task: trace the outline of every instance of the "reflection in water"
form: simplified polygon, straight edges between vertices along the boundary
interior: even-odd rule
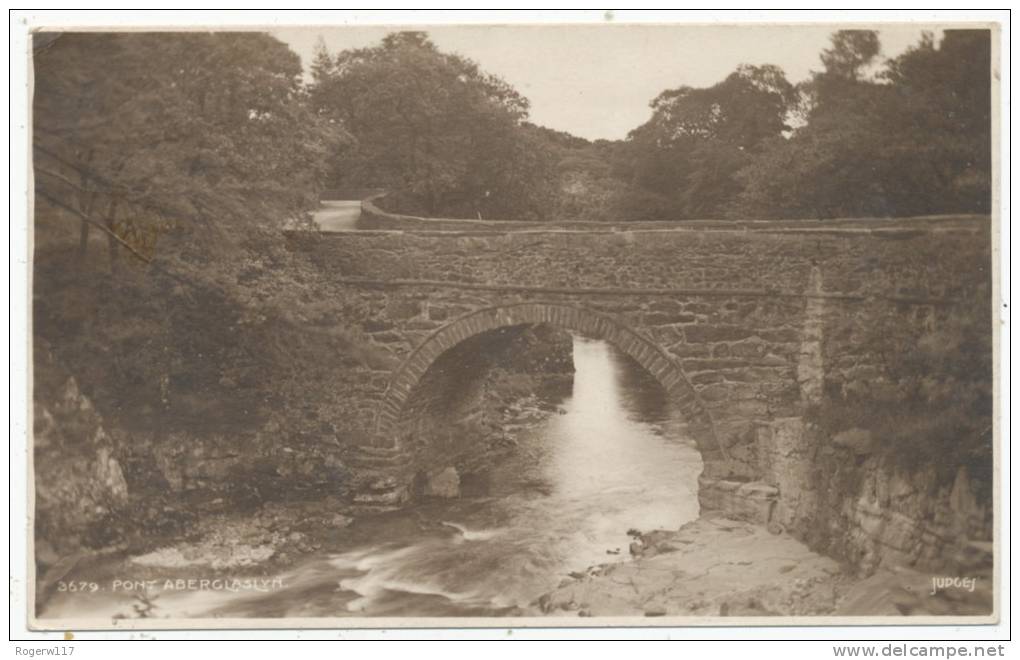
[[[513,456],[487,476],[483,496],[431,503],[357,522],[339,547],[281,575],[284,589],[265,594],[187,593],[162,599],[160,615],[241,617],[422,616],[476,616],[513,614],[558,583],[569,572],[607,561],[625,559],[628,553],[627,529],[675,528],[698,516],[696,482],[702,463],[692,441],[669,431],[669,410],[660,387],[641,368],[600,341],[574,340],[575,373],[573,391],[560,410],[524,433]],[[80,616],[80,612],[61,612],[59,599],[49,616]],[[124,611],[122,600],[113,611]]]

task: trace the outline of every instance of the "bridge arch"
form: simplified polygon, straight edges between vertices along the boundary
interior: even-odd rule
[[[484,333],[514,326],[545,324],[605,341],[629,356],[652,375],[663,387],[672,403],[687,425],[687,431],[697,443],[706,461],[717,459],[722,450],[716,439],[712,418],[681,368],[671,356],[654,342],[618,319],[584,307],[560,302],[523,302],[483,308],[460,317],[433,332],[408,356],[393,375],[384,396],[377,419],[377,440],[384,448],[399,449],[400,437],[399,420],[411,395],[428,370],[440,356],[469,339]]]

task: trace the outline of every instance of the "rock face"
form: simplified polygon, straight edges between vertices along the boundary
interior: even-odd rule
[[[699,501],[703,509],[710,511],[725,512],[726,516],[743,521],[756,523],[764,526],[771,522],[773,510],[777,501],[779,492],[776,487],[760,482],[743,482],[720,479],[714,479],[703,476],[699,479]]]
[[[923,616],[967,615],[974,616],[991,614],[994,598],[991,547],[975,547],[974,564],[962,567],[966,577],[932,575],[931,571],[923,571],[901,566],[883,567],[867,578],[855,584],[845,592],[834,614],[850,616],[863,615],[900,615]]]
[[[856,455],[867,455],[873,452],[874,446],[874,439],[871,432],[860,428],[855,428],[840,432],[832,437],[832,444],[845,449]]]
[[[928,570],[980,570],[967,556],[974,543],[992,543],[992,513],[988,499],[978,495],[980,489],[991,485],[974,482],[965,466],[958,467],[953,478],[944,479],[934,463],[926,463],[915,469],[906,469],[880,454],[861,453],[876,441],[863,432],[854,431],[827,438],[819,430],[794,418],[759,429],[757,442],[764,482],[775,485],[779,493],[771,518],[815,549],[849,562],[868,574],[883,566],[905,565]]]
[[[930,572],[899,566],[884,567],[868,578],[855,575],[851,567],[813,551],[788,533],[772,534],[757,524],[717,517],[705,517],[672,531],[637,532],[630,550],[634,561],[608,564],[573,573],[556,588],[535,601],[536,611],[549,616],[724,616],[728,617],[797,616],[848,616],[989,615],[992,607],[990,556],[973,557],[974,565],[986,563],[989,570],[967,572],[969,579],[933,579]],[[971,548],[976,556],[989,549],[982,546]]]
[[[456,469],[452,467],[448,467],[429,478],[426,483],[424,493],[425,497],[450,498],[457,498],[460,494],[460,477]]]
[[[635,561],[602,565],[574,575],[534,604],[541,613],[553,616],[726,616],[821,615],[830,613],[836,608],[845,579],[838,563],[809,550],[806,546],[787,535],[772,535],[756,524],[720,518],[702,518],[674,531],[639,535]]]
[[[127,502],[129,493],[122,466],[116,455],[115,444],[90,399],[81,392],[76,379],[56,366],[52,356],[44,345],[36,345],[37,366],[35,382],[34,445],[36,543],[54,556],[76,551],[95,524],[111,511]]]
[[[101,413],[44,340],[36,340],[34,370],[34,407],[35,539],[42,568],[64,557],[130,545],[143,547],[163,537],[173,537],[194,529],[195,520],[204,514],[245,509],[257,504],[313,496],[344,496],[348,477],[342,446],[334,435],[318,438],[295,437],[270,424],[256,435],[195,434],[175,431],[159,435],[155,430],[129,431]]]

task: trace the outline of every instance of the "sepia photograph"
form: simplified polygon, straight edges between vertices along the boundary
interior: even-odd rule
[[[27,448],[27,621],[30,630],[403,628],[990,624],[999,621],[999,534],[998,271],[1000,24],[992,22],[623,23],[602,23],[377,24],[41,27],[28,33],[29,354]]]

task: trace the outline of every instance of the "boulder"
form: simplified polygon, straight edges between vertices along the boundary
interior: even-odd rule
[[[329,519],[329,524],[331,527],[339,529],[348,527],[353,521],[352,517],[337,513]]]

